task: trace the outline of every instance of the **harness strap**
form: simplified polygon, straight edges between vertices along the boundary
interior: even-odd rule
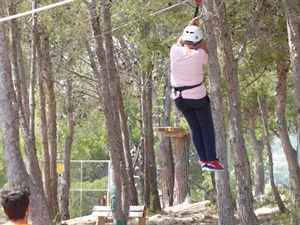
[[[174,87],[173,87],[175,91],[179,91],[180,93],[185,90],[192,89],[196,87],[201,86],[203,82],[200,83],[195,85],[189,86]]]

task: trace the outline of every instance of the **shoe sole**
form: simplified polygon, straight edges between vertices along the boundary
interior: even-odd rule
[[[206,171],[216,172],[220,172],[225,170],[222,168],[223,169],[211,168],[206,167]]]
[[[201,166],[202,171],[218,172],[224,171],[224,168],[220,169],[214,168],[210,168],[206,165],[202,165],[204,166]]]
[[[208,168],[204,166],[205,167],[201,167],[202,171],[207,171],[208,169]]]

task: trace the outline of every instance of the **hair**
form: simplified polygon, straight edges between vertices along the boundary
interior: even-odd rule
[[[191,41],[183,41],[185,45],[188,45],[190,47],[188,48],[194,49],[198,49],[200,47],[201,41],[200,39],[200,41],[195,43]]]
[[[0,193],[1,201],[3,207],[5,212],[9,219],[15,221],[24,219],[26,217],[26,213],[29,205],[29,199],[30,193],[28,188],[26,187],[15,187],[17,188],[9,189],[2,189]]]

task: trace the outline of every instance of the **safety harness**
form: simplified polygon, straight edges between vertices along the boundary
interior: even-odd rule
[[[177,92],[179,92],[179,97],[182,97],[182,91],[195,88],[196,87],[201,86],[203,82],[200,83],[195,85],[189,86],[174,87],[173,86],[171,90],[172,94],[176,95]]]

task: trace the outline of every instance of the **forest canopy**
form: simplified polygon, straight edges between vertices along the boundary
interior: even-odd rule
[[[218,206],[220,224],[233,224],[234,211],[238,212],[243,224],[259,224],[253,210],[253,200],[271,190],[273,201],[283,213],[290,211],[295,215],[290,220],[299,220],[297,212],[300,202],[299,140],[300,136],[300,69],[299,0],[272,0],[240,1],[208,0],[199,1],[187,0],[180,1],[100,0],[41,0],[23,1],[5,0],[0,7],[0,97],[1,145],[3,165],[0,165],[0,179],[2,186],[26,185],[30,188],[32,207],[30,218],[33,224],[51,224],[77,216],[91,213],[92,206],[99,204],[102,197],[110,193],[110,203],[115,213],[114,219],[117,224],[126,224],[129,205],[145,205],[155,213],[168,206],[182,203],[187,194],[197,201],[209,198]],[[210,62],[204,67],[205,75],[204,83],[210,98],[216,136],[217,153],[225,168],[225,172],[213,174],[203,172],[198,164],[194,146],[190,139],[189,126],[170,98],[170,50],[197,12],[200,19],[199,26],[202,30],[209,50]],[[288,199],[282,199],[281,183],[285,184],[290,192]],[[74,191],[83,187],[92,190],[80,196]],[[57,174],[57,163],[62,163],[62,170]],[[81,164],[83,160],[90,160],[90,166]]]

